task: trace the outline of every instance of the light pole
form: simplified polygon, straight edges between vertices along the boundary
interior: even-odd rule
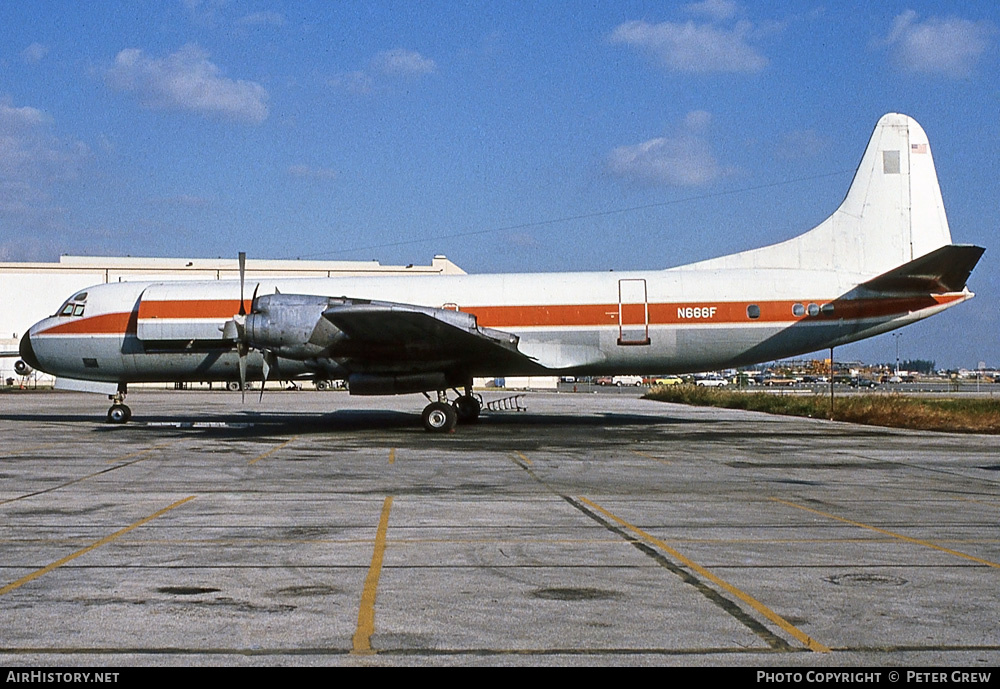
[[[899,366],[900,362],[899,349],[899,340],[902,334],[897,332],[892,334],[893,338],[895,339],[896,349],[895,376],[899,376],[899,372],[900,370]]]

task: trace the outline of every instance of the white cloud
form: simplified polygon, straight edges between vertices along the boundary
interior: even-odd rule
[[[35,42],[30,45],[19,54],[24,62],[30,64],[37,64],[47,55],[50,49],[46,45]]]
[[[55,240],[45,239],[59,232],[63,210],[52,204],[52,196],[60,184],[77,179],[90,157],[90,149],[80,141],[60,138],[51,132],[51,118],[38,109],[28,106],[14,106],[9,97],[0,97],[0,235],[7,226],[18,228],[0,243],[0,256],[19,259],[39,257],[48,251]]]
[[[694,73],[725,72],[756,72],[766,68],[768,61],[748,40],[753,26],[748,22],[739,22],[731,28],[693,22],[677,23],[667,22],[653,24],[643,21],[628,21],[616,27],[611,36],[611,42],[624,44],[643,50],[670,71]]]
[[[234,80],[224,77],[220,68],[208,59],[208,53],[196,45],[188,45],[163,59],[150,58],[142,50],[134,48],[122,50],[116,57],[114,65],[107,73],[107,81],[114,89],[137,93],[145,106],[156,108],[179,109],[222,118],[259,124],[268,117],[267,92],[262,86],[252,81]]]
[[[956,77],[963,77],[969,75],[980,57],[989,47],[989,39],[997,30],[988,22],[974,22],[967,19],[930,17],[920,22],[915,11],[907,10],[895,18],[892,29],[883,44],[888,45],[897,63],[903,68],[910,71]]]
[[[437,65],[432,59],[424,57],[419,52],[398,48],[378,53],[373,57],[366,69],[351,71],[335,75],[328,82],[331,86],[356,94],[366,95],[375,91],[377,87],[387,82],[387,78],[418,78],[436,71]]]
[[[685,128],[692,132],[700,132],[706,130],[711,123],[712,116],[709,112],[702,110],[696,110],[688,113],[685,117]]]
[[[637,144],[617,147],[608,155],[608,167],[613,174],[630,180],[647,184],[688,187],[705,185],[721,177],[724,173],[713,153],[708,140],[702,136],[710,123],[711,115],[704,111],[692,111],[685,119],[684,131],[674,137],[659,137]]]
[[[394,76],[417,76],[432,73],[436,70],[435,62],[415,51],[400,48],[378,53],[372,61],[372,68],[383,74]]]
[[[10,190],[14,190],[15,196],[24,193],[37,200],[37,193],[44,193],[44,188],[53,182],[74,179],[79,173],[79,169],[90,153],[88,147],[80,141],[61,140],[48,130],[49,118],[38,109],[26,106],[14,107],[9,98],[0,98],[0,181],[4,183],[6,202],[11,202]]]

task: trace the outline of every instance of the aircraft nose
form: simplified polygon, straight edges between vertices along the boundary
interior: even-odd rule
[[[19,354],[22,360],[34,369],[41,369],[30,340],[30,333],[25,333],[20,342],[19,347]]]

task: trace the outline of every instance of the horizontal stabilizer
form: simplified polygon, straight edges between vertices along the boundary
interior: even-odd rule
[[[904,264],[866,282],[862,286],[874,291],[894,292],[946,293],[962,291],[973,269],[984,252],[984,248],[972,245],[946,245],[910,262]]]

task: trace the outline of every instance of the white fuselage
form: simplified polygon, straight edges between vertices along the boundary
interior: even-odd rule
[[[290,279],[247,282],[247,291],[371,299],[466,311],[476,315],[480,325],[518,335],[518,347],[532,362],[511,370],[484,360],[473,373],[478,376],[518,375],[548,371],[579,374],[682,373],[745,365],[805,353],[857,340],[922,319],[972,296],[968,292],[892,298],[855,289],[861,278],[832,271],[704,269],[697,265],[660,271],[584,273]],[[62,377],[122,383],[135,381],[234,380],[238,357],[233,344],[223,339],[223,326],[239,309],[240,285],[235,281],[124,283],[99,285],[87,290],[81,315],[57,315],[40,322],[28,333],[40,368]],[[316,373],[309,361],[280,361],[282,378]],[[261,378],[261,357],[251,352],[247,377]]]

